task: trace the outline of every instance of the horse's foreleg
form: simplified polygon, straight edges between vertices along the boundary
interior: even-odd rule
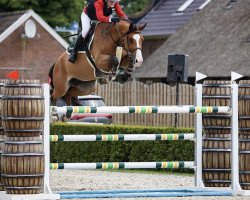
[[[100,78],[99,81],[102,84],[106,84],[115,79],[118,67],[119,67],[119,62],[116,56],[110,55],[99,55],[97,60],[96,63],[98,67],[106,71],[110,72],[110,74],[108,76]]]
[[[114,72],[116,72],[119,66],[119,62],[117,57],[115,56],[110,56],[110,58],[111,70]]]

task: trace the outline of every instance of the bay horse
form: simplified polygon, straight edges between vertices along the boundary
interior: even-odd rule
[[[113,80],[117,77],[123,82],[127,81],[131,76],[131,74],[135,67],[140,67],[143,61],[142,52],[142,46],[143,38],[141,34],[146,25],[140,26],[136,26],[128,20],[122,19],[117,23],[98,23],[95,27],[94,33],[84,52],[79,52],[75,65],[68,61],[68,52],[66,51],[62,54],[51,68],[49,73],[51,89],[51,104],[56,106],[56,102],[59,97],[63,97],[69,107],[71,103],[71,97],[86,95],[93,93],[96,89],[96,85],[97,79],[100,83],[105,84]],[[121,75],[118,75],[117,69],[123,68],[125,72]]]

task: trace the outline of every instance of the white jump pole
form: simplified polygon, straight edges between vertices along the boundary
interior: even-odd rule
[[[235,196],[241,194],[242,189],[239,183],[239,141],[238,136],[239,138],[238,127],[238,85],[235,81],[242,77],[244,77],[243,76],[234,72],[231,72],[231,121],[232,126],[231,131],[231,183],[232,195]]]
[[[44,115],[45,113],[44,122],[43,141],[45,157],[45,162],[44,160],[45,167],[45,171],[44,182],[43,193],[50,195],[45,199],[60,199],[60,195],[58,194],[53,194],[50,187],[50,182],[49,178],[50,168],[49,164],[50,162],[50,89],[49,84],[43,84],[43,86],[44,100],[45,108]]]
[[[195,186],[198,188],[204,188],[204,184],[202,180],[202,113],[197,113],[196,116],[195,126],[196,128],[195,151],[195,160],[196,164],[195,173]],[[195,105],[201,107],[202,105],[202,85],[201,81],[205,78],[207,77],[207,76],[198,72],[196,72],[196,82],[195,89],[196,99]]]
[[[44,125],[43,140],[44,144],[45,162],[45,167],[44,186],[44,193],[52,193],[50,189],[49,182],[49,166],[50,165],[46,164],[50,162],[50,145],[49,141],[50,123],[50,98],[48,94],[49,94],[49,85],[47,84],[43,84],[44,100],[45,106],[45,110],[44,115],[45,113],[44,121]]]

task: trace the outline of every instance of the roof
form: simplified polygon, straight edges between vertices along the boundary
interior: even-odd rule
[[[147,27],[146,28],[143,32],[143,36],[164,36],[171,35],[176,32],[177,28],[178,29],[188,21],[193,15],[197,13],[197,9],[204,3],[210,1],[204,0],[193,0],[189,1],[192,2],[183,12],[179,12],[177,11],[187,0],[161,0],[148,14],[141,19],[138,23],[147,23]]]
[[[167,76],[168,54],[185,54],[189,55],[189,76],[194,77],[196,70],[210,77],[230,77],[230,71],[234,71],[245,76],[250,76],[250,12],[250,5],[248,1],[244,0],[238,0],[230,6],[225,7],[230,0],[214,0],[205,8],[183,27],[173,35],[143,63],[142,67],[138,70],[134,72],[134,77],[139,78],[166,78]]]
[[[12,33],[30,18],[32,17],[39,24],[51,35],[65,48],[66,48],[70,45],[57,33],[37,14],[32,10],[26,10],[28,11],[23,11],[7,13],[0,13],[0,43],[3,41]]]

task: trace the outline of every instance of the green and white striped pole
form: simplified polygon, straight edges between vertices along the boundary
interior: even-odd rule
[[[194,168],[194,162],[192,161],[177,161],[175,162],[106,162],[100,163],[102,162],[96,163],[50,163],[50,169],[54,170],[65,169],[70,169],[81,170],[86,169],[84,170],[91,169],[159,169],[188,168]]]
[[[81,141],[85,142],[90,141],[163,141],[170,140],[168,141],[179,140],[193,140],[196,134],[192,133],[181,133],[179,134],[117,134],[97,135],[50,135],[50,141],[54,142],[63,141],[67,142],[68,141]]]
[[[230,112],[230,107],[226,106],[214,106],[206,107],[200,106],[202,107],[196,106],[102,106],[98,107],[84,106],[71,106],[57,107],[53,106],[52,105],[51,110],[52,115],[66,115],[68,116],[72,114],[83,113],[114,113],[147,113],[226,113]]]

